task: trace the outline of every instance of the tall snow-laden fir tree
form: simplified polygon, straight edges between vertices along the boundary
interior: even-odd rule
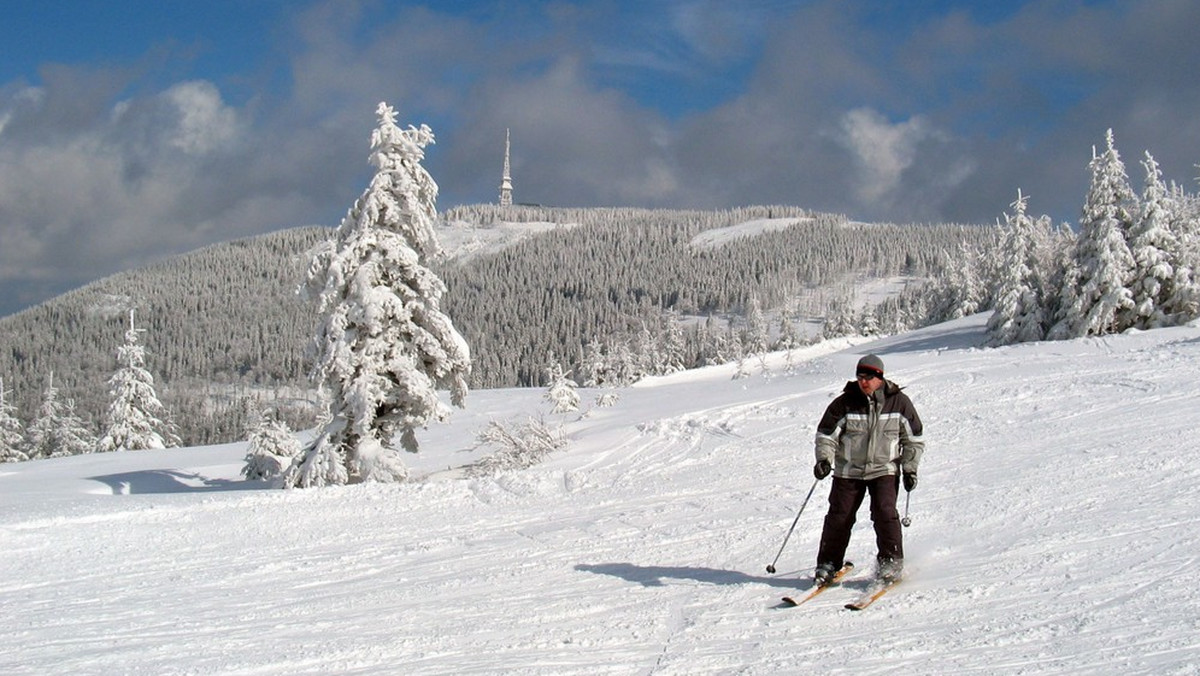
[[[1171,307],[1171,299],[1177,297],[1176,285],[1182,271],[1178,269],[1182,247],[1175,232],[1177,206],[1172,199],[1157,163],[1147,151],[1143,162],[1146,178],[1138,215],[1130,234],[1130,247],[1134,263],[1131,288],[1133,305],[1123,323],[1141,329],[1155,328],[1179,323],[1178,309]]]
[[[1046,328],[1043,281],[1039,275],[1042,265],[1037,244],[1045,238],[1039,236],[1038,231],[1047,229],[1044,225],[1040,227],[1027,213],[1027,198],[1018,191],[1017,200],[1011,204],[1015,214],[1005,215],[1006,225],[1002,252],[1001,278],[994,311],[988,322],[989,343],[995,345],[1043,340]]]
[[[16,414],[16,408],[10,403],[5,391],[3,378],[0,378],[0,463],[23,461],[29,459],[22,449],[25,442],[21,423]]]
[[[270,480],[280,476],[302,449],[300,443],[284,421],[280,420],[273,411],[263,411],[256,425],[249,433],[247,452],[241,474],[249,480]]]
[[[28,450],[27,454],[30,459],[61,457],[92,453],[96,448],[96,438],[86,427],[75,411],[74,402],[70,400],[60,401],[57,388],[53,386],[53,374],[51,374],[43,394],[43,399],[36,416],[28,431]]]
[[[1166,302],[1166,314],[1171,317],[1175,323],[1182,323],[1200,317],[1200,196],[1192,195],[1182,195],[1177,191],[1173,191],[1173,201],[1179,208],[1175,222],[1179,251],[1179,255],[1175,268],[1174,290]]]
[[[421,164],[425,147],[435,141],[429,126],[398,128],[394,109],[382,102],[377,109],[379,125],[372,135],[370,161],[378,171],[337,229],[334,240],[319,250],[311,264],[306,289],[317,301],[322,320],[317,332],[315,376],[329,395],[328,422],[287,472],[284,484],[292,488],[367,481],[403,481],[409,474],[392,443],[398,434],[401,447],[413,453],[419,449],[414,429],[445,418],[450,410],[438,397],[438,388],[448,388],[454,405],[463,406],[471,364],[469,347],[439,306],[447,287],[427,265],[440,251],[435,232],[437,185]]]
[[[179,442],[165,408],[157,396],[153,377],[145,367],[145,348],[138,343],[138,334],[145,330],[135,328],[135,310],[129,310],[129,327],[124,336],[124,342],[117,350],[119,368],[108,380],[110,400],[106,416],[107,430],[99,442],[99,451],[141,450],[159,449],[179,446]]]
[[[1092,179],[1083,210],[1074,256],[1074,268],[1065,280],[1068,285],[1062,292],[1063,311],[1061,319],[1052,330],[1051,337],[1066,338],[1119,332],[1127,328],[1121,321],[1134,307],[1132,292],[1128,287],[1134,271],[1134,260],[1128,244],[1128,237],[1137,208],[1135,195],[1129,185],[1124,166],[1115,147],[1113,134],[1110,128],[1106,135],[1107,148],[1104,153],[1094,156],[1090,164]]]

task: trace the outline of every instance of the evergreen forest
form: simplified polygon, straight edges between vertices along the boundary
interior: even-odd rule
[[[551,363],[560,363],[584,385],[620,384],[644,375],[735,359],[762,347],[815,339],[827,319],[837,314],[841,333],[854,332],[857,325],[919,326],[948,311],[927,299],[950,268],[958,275],[964,250],[984,268],[1000,238],[997,228],[938,224],[864,224],[795,207],[769,206],[723,210],[569,209],[548,207],[476,205],[445,210],[439,228],[491,228],[503,223],[551,223],[563,225],[488,254],[456,257],[453,251],[434,267],[449,288],[442,305],[472,349],[471,388],[543,386]],[[294,429],[312,427],[318,400],[309,378],[312,340],[317,320],[313,306],[296,293],[316,246],[330,238],[332,229],[308,226],[221,244],[111,276],[0,321],[0,368],[9,404],[31,420],[52,377],[59,399],[71,402],[84,425],[98,431],[108,403],[106,381],[118,367],[117,356],[131,308],[136,310],[149,372],[185,446],[243,440],[267,407]],[[878,308],[866,307],[853,290],[865,279],[897,276],[915,280],[913,291]],[[704,246],[692,242],[699,234],[763,219],[794,219],[791,226]],[[890,308],[891,320],[874,315]]]

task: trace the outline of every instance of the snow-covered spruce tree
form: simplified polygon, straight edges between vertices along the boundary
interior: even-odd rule
[[[400,446],[413,453],[419,449],[414,430],[433,420],[444,420],[450,410],[438,397],[438,388],[449,388],[452,404],[463,406],[471,364],[469,348],[448,317],[440,311],[440,300],[447,287],[427,265],[440,251],[435,232],[437,185],[421,164],[426,146],[435,140],[429,127],[399,129],[394,109],[383,102],[378,106],[379,125],[372,135],[370,161],[378,171],[337,229],[334,239],[314,256],[305,288],[317,301],[322,320],[317,332],[315,376],[329,394],[329,420],[285,474],[285,487],[305,487],[369,481],[391,482],[404,480],[409,473],[392,444],[398,434]]]
[[[280,476],[300,452],[301,447],[299,442],[285,422],[279,419],[273,411],[263,411],[255,427],[249,432],[247,452],[241,473],[247,480],[270,480]]]
[[[776,350],[792,350],[802,345],[803,341],[801,334],[794,321],[788,313],[784,313],[781,317],[780,324],[779,336],[774,345]]]
[[[741,337],[744,353],[748,355],[757,355],[766,353],[769,346],[768,324],[757,296],[751,296],[746,313],[745,326]]]
[[[1002,247],[1002,273],[994,311],[988,322],[989,344],[996,345],[1043,340],[1046,328],[1046,322],[1038,246],[1038,226],[1027,213],[1027,198],[1018,190],[1017,200],[1010,205],[1014,212],[1011,216],[1006,214],[1005,236]]]
[[[579,410],[580,398],[577,390],[578,384],[571,379],[557,359],[552,359],[550,365],[547,369],[547,375],[549,384],[544,395],[544,399],[552,404],[552,413],[565,413]]]
[[[0,378],[0,463],[25,461],[29,459],[22,449],[25,442],[21,423],[16,414],[16,408],[9,401],[5,391],[3,378]]]
[[[934,297],[932,310],[935,321],[943,321],[962,318],[979,312],[984,302],[985,290],[980,275],[980,252],[965,242],[961,242],[956,256],[943,252],[943,266],[945,273],[931,292]]]
[[[1176,285],[1179,274],[1177,267],[1180,260],[1181,246],[1175,232],[1177,206],[1171,197],[1157,163],[1148,151],[1142,164],[1147,173],[1137,218],[1129,234],[1129,242],[1134,264],[1130,288],[1134,305],[1122,319],[1122,324],[1142,329],[1155,328],[1172,325],[1181,321],[1176,308],[1170,307],[1170,300],[1176,296]]]
[[[686,369],[685,345],[686,339],[678,317],[673,313],[667,316],[667,324],[662,333],[660,352],[662,360],[660,364],[660,370],[662,374],[675,373]]]
[[[608,383],[606,358],[603,352],[601,342],[594,339],[586,344],[580,368],[584,378],[584,387],[596,388]]]
[[[1115,147],[1113,132],[1109,129],[1106,135],[1107,148],[1104,153],[1094,156],[1090,164],[1092,179],[1083,210],[1078,237],[1073,255],[1074,268],[1064,281],[1073,285],[1062,290],[1062,316],[1050,332],[1050,338],[1068,338],[1119,332],[1130,327],[1122,323],[1121,318],[1128,317],[1134,306],[1132,294],[1129,287],[1135,264],[1128,243],[1128,237],[1137,208],[1135,195],[1129,185],[1124,166]]]
[[[830,301],[821,333],[822,337],[827,339],[853,335],[857,333],[854,317],[855,311],[849,297],[839,297]]]
[[[858,333],[863,336],[873,337],[874,336],[879,336],[881,332],[875,307],[865,306],[861,310],[858,321]]]
[[[1166,302],[1168,315],[1174,317],[1178,323],[1190,321],[1200,316],[1200,196],[1186,194],[1177,189],[1172,191],[1173,201],[1178,207],[1176,226],[1177,239],[1179,243],[1179,256],[1175,269],[1174,291]]]
[[[27,456],[32,459],[61,457],[92,453],[96,448],[96,439],[75,412],[74,402],[70,400],[60,401],[57,388],[53,386],[53,375],[51,372],[37,415],[28,430],[28,447]]]
[[[107,430],[99,442],[98,449],[103,452],[130,450],[159,449],[178,446],[179,442],[168,415],[155,390],[153,377],[145,367],[145,350],[138,342],[138,333],[145,330],[135,329],[135,310],[129,310],[129,327],[124,336],[124,342],[117,350],[119,368],[108,380],[110,400],[106,415]]]

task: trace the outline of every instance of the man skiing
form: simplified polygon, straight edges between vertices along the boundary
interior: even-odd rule
[[[825,584],[842,568],[857,512],[866,495],[870,494],[870,510],[877,541],[877,576],[890,583],[899,579],[903,568],[903,548],[901,524],[896,506],[901,480],[907,492],[914,490],[917,484],[917,470],[924,448],[922,423],[911,401],[898,385],[884,378],[884,363],[878,356],[869,353],[857,362],[855,380],[847,383],[843,391],[827,408],[818,425],[815,442],[816,462],[813,475],[820,480],[833,473],[833,482],[819,547],[815,580],[816,585]]]

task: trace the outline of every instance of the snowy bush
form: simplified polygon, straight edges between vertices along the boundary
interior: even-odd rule
[[[498,451],[467,466],[467,474],[472,477],[491,476],[507,470],[527,468],[542,462],[549,454],[565,448],[568,442],[559,428],[552,428],[539,418],[529,417],[525,422],[516,424],[493,421],[476,437],[479,444],[494,446]]]
[[[250,433],[245,463],[241,473],[247,480],[270,480],[280,476],[301,450],[300,444],[285,422],[279,420],[270,412],[263,412],[257,425]]]
[[[548,370],[550,383],[544,395],[544,399],[552,404],[552,413],[565,413],[578,410],[580,405],[580,397],[577,391],[577,383],[569,377],[558,362],[554,360]]]

